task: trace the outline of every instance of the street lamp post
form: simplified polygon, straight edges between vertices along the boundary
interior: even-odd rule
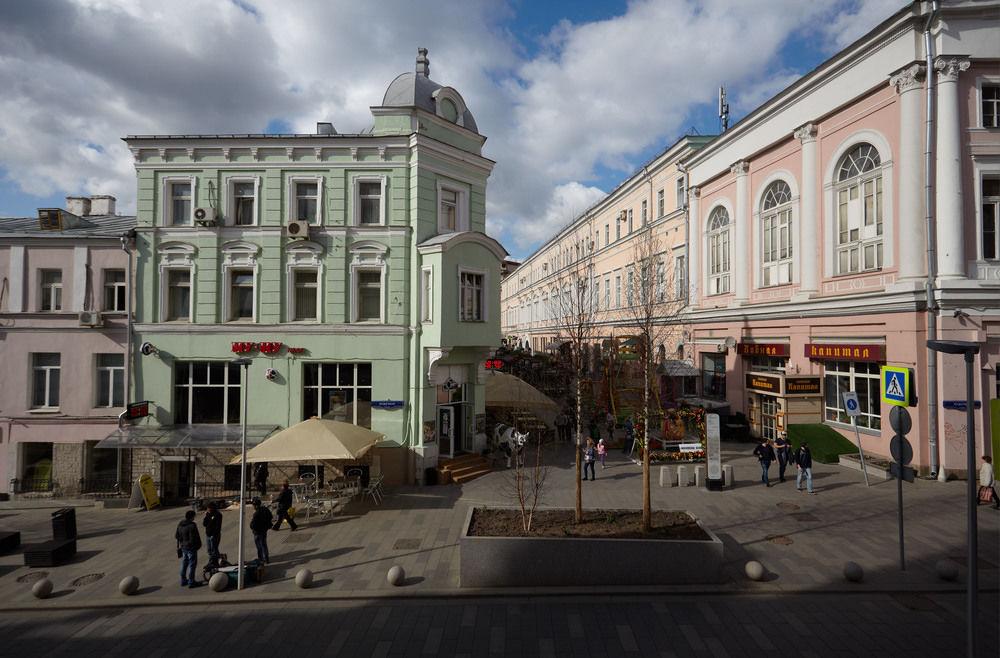
[[[978,576],[977,500],[976,479],[974,397],[975,397],[973,364],[975,355],[979,353],[980,346],[977,342],[963,341],[927,340],[928,349],[948,354],[963,354],[966,363],[967,465],[967,507],[967,545],[968,549],[967,558],[968,571],[967,592],[967,656],[975,657],[975,630],[977,614]]]
[[[238,590],[242,590],[244,586],[244,554],[245,534],[244,530],[245,522],[245,496],[247,489],[246,475],[247,431],[248,370],[252,360],[248,358],[239,358],[231,361],[232,365],[243,367],[243,375],[241,383],[242,410],[241,417],[241,457],[240,464],[241,468],[239,504],[240,520],[238,535]]]

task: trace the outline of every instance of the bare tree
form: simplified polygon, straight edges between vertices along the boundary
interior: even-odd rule
[[[623,330],[634,332],[637,342],[636,349],[643,380],[643,398],[640,416],[643,443],[642,470],[643,503],[642,522],[643,530],[648,532],[651,528],[650,479],[650,427],[653,378],[658,357],[654,349],[679,334],[681,330],[681,313],[685,307],[686,295],[675,284],[675,261],[664,240],[654,233],[654,228],[650,225],[633,239],[632,262],[626,276],[626,303],[620,314],[627,325]]]
[[[542,453],[543,443],[540,436],[535,438],[534,445],[534,460],[532,464],[526,465],[525,460],[516,456],[513,461],[513,469],[508,472],[508,479],[505,493],[516,501],[521,517],[523,531],[527,534],[531,530],[534,512],[541,501],[548,472],[548,468],[543,464]]]

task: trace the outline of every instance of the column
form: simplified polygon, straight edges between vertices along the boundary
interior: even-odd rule
[[[703,274],[701,270],[700,259],[702,248],[703,222],[700,213],[700,187],[691,187],[688,191],[689,201],[688,207],[689,241],[687,248],[689,303],[690,307],[696,307],[698,304]]]
[[[936,224],[938,273],[939,279],[959,279],[967,276],[964,248],[963,203],[961,181],[961,141],[958,84],[959,73],[969,68],[971,62],[963,56],[944,56],[936,59],[934,64],[938,84],[936,129],[937,133],[935,169],[936,183]]]
[[[748,266],[748,251],[751,247],[749,238],[748,193],[748,176],[749,162],[741,161],[731,166],[731,172],[736,178],[736,195],[733,239],[731,245],[733,259],[732,264],[732,275],[734,282],[735,303],[739,305],[747,302],[749,297],[749,282],[753,278]]]
[[[898,264],[900,283],[913,283],[926,276],[926,236],[923,171],[922,160],[923,156],[922,103],[924,96],[920,92],[923,87],[925,67],[918,64],[913,64],[890,76],[890,83],[896,90],[899,96],[899,151],[896,160],[899,192],[897,204],[898,216],[895,233],[899,236],[899,252],[895,259]]]
[[[818,186],[819,156],[816,125],[806,124],[794,132],[794,137],[800,140],[802,151],[802,171],[800,185],[800,207],[798,232],[800,240],[799,252],[794,256],[799,264],[800,278],[799,298],[807,298],[818,293],[818,271],[822,261],[817,250],[817,234],[820,221],[817,192]]]

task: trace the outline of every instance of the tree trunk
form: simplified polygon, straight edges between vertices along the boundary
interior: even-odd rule
[[[578,523],[582,522],[582,465],[581,460],[582,438],[582,403],[581,399],[582,383],[582,368],[577,367],[576,396],[576,438],[575,461],[575,485],[576,489],[575,500],[575,522]],[[578,355],[578,359],[583,358]]]
[[[650,433],[649,420],[650,416],[649,403],[650,391],[649,370],[650,354],[649,349],[650,345],[644,345],[645,353],[643,367],[644,380],[643,415],[643,442],[642,485],[643,489],[642,530],[647,533],[651,531],[650,470]]]

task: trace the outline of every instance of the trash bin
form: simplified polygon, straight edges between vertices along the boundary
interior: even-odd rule
[[[77,532],[75,514],[75,508],[63,508],[51,513],[52,521],[53,539],[57,541],[65,541],[77,539]]]

